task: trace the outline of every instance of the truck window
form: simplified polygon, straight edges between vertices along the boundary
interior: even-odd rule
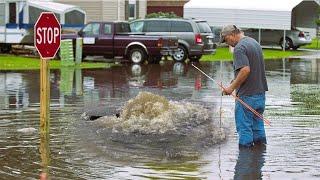
[[[153,20],[149,21],[146,21],[145,23],[145,27],[143,31],[146,32],[170,32],[170,22],[168,21],[164,21]]]
[[[85,34],[86,35],[99,35],[100,25],[99,23],[90,23],[92,24],[88,24],[83,30],[83,31]]]
[[[172,21],[171,30],[171,32],[193,32],[193,29],[190,23],[181,21]]]
[[[111,30],[111,24],[105,24],[104,27],[104,34],[111,34],[112,33]]]
[[[144,21],[137,21],[130,24],[130,25],[132,32],[142,32],[143,31]]]
[[[126,33],[131,32],[131,29],[129,24],[127,23],[116,23],[115,27],[116,29],[116,33]]]

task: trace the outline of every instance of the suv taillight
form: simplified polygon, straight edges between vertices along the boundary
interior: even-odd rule
[[[195,36],[195,40],[196,44],[201,44],[202,43],[202,39],[200,34],[196,34]]]
[[[157,47],[162,47],[163,45],[163,39],[161,38],[158,40]]]
[[[305,38],[305,36],[304,32],[300,31],[299,35],[297,36],[303,38],[304,36]]]

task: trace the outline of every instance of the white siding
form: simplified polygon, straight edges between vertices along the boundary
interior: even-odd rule
[[[278,0],[242,0],[240,4],[238,0],[190,0],[184,7],[184,17],[189,18],[197,18],[207,20],[211,26],[223,26],[227,24],[235,24],[243,28],[252,28],[290,30],[292,24],[298,27],[310,28],[314,28],[314,21],[316,17],[319,0]]]
[[[140,1],[139,2],[139,17],[136,18],[145,18],[147,11],[147,1],[146,0],[142,0]]]
[[[75,5],[80,7],[86,12],[87,18],[87,22],[94,21],[108,21],[121,20],[125,20],[125,0],[53,0],[56,2]],[[147,8],[147,1],[145,0],[139,0],[139,9],[137,9],[139,13],[139,17],[136,18],[144,18],[146,14]],[[118,8],[119,3],[120,4],[120,8]]]
[[[101,5],[102,11],[102,16],[103,21],[113,21],[118,19],[118,2],[117,0],[109,1],[111,0],[107,1],[109,0],[104,0],[102,3],[102,7]]]
[[[209,24],[213,26],[223,26],[229,24],[234,24],[240,27],[245,28],[250,28],[273,29],[291,29],[291,12],[275,11],[248,10],[234,9],[226,9],[204,8],[184,8],[184,17],[189,18],[197,18],[202,19],[208,21]]]
[[[94,21],[101,21],[103,20],[102,11],[102,1],[100,0],[83,1],[81,0],[54,0],[55,2],[59,2],[61,3],[74,5],[78,6],[86,12],[87,22]]]

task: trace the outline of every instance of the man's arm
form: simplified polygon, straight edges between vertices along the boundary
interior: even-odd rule
[[[250,73],[250,68],[249,66],[245,66],[240,69],[238,74],[235,80],[233,80],[233,82],[228,86],[230,87],[225,88],[223,91],[224,94],[230,95],[235,89],[239,88],[242,83],[247,79]]]

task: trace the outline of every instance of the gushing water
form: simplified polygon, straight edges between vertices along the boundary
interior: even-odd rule
[[[172,136],[173,135],[178,137],[183,136],[190,140],[197,142],[205,139],[210,141],[205,144],[213,144],[221,141],[225,139],[225,134],[223,130],[213,123],[211,113],[205,107],[187,102],[183,102],[169,101],[164,97],[147,92],[140,92],[136,97],[128,101],[123,107],[119,117],[113,116],[105,116],[96,120],[94,123],[103,128],[108,130],[113,133],[117,134],[128,135],[133,134],[146,137],[148,136],[159,137]]]

